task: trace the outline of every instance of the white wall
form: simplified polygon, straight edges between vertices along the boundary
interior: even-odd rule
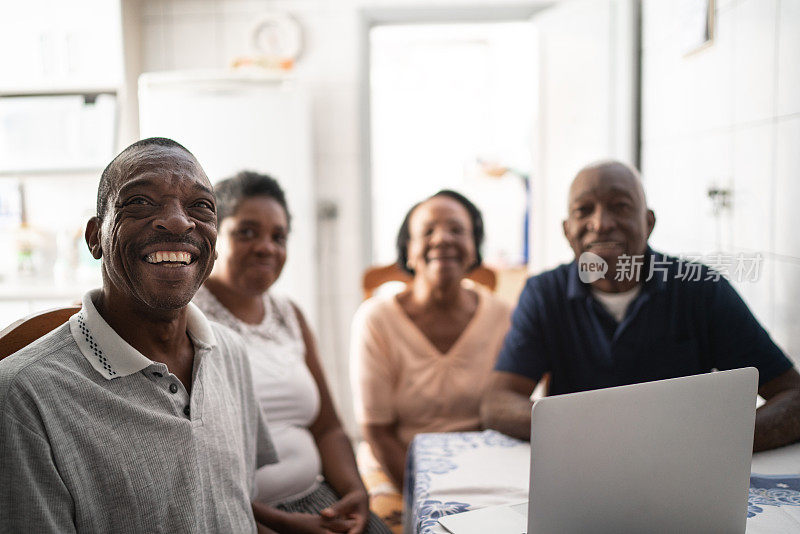
[[[637,3],[632,0],[569,0],[561,3],[534,18],[540,39],[540,107],[537,128],[538,142],[534,149],[537,170],[532,177],[533,220],[532,233],[532,269],[538,272],[572,260],[573,255],[563,234],[562,222],[566,215],[568,188],[577,171],[585,165],[596,160],[612,158],[635,164],[636,96]]]
[[[670,0],[644,0],[642,40],[642,170],[650,203],[659,218],[650,243],[671,253],[760,253],[765,257],[758,282],[736,284],[748,304],[777,342],[796,362],[800,362],[800,304],[797,298],[800,292],[800,216],[796,208],[800,193],[800,0],[717,0],[716,34],[711,45],[688,56],[681,51],[681,21],[676,4]],[[706,191],[713,186],[732,190],[732,206],[715,216]]]

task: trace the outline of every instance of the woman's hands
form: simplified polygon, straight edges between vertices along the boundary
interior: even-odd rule
[[[364,489],[357,489],[346,494],[338,501],[329,507],[321,511],[320,514],[326,521],[350,521],[349,529],[345,530],[335,530],[330,527],[334,532],[343,532],[349,534],[361,534],[366,527],[368,521],[369,511],[369,502],[368,495]]]
[[[280,533],[295,534],[362,534],[367,524],[369,511],[368,506],[368,494],[360,489],[347,494],[334,504],[322,510],[320,514],[294,513],[275,511],[271,528]]]
[[[343,499],[326,509],[320,514],[288,512],[256,503],[253,504],[259,534],[264,533],[291,534],[361,534],[366,524],[366,515],[362,518],[358,517],[357,513],[349,512],[349,506],[341,506]]]
[[[290,516],[292,516],[287,523],[287,528],[286,533],[313,534],[348,533],[349,527],[353,524],[353,520],[336,517],[330,518],[326,518],[321,515],[297,513]]]

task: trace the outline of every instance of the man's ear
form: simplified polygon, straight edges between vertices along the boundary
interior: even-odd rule
[[[647,237],[649,237],[653,230],[656,222],[656,217],[654,212],[652,209],[648,209],[646,215],[646,221],[648,230],[647,233]]]
[[[569,237],[567,229],[567,221],[566,219],[562,221],[562,228],[563,234],[568,241],[569,241]]]
[[[100,244],[101,238],[101,222],[99,218],[95,216],[90,219],[87,223],[85,233],[85,239],[92,256],[96,259],[100,259],[102,256],[102,249]]]

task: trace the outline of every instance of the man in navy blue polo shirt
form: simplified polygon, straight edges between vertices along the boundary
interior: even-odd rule
[[[704,373],[710,371],[752,366],[759,370],[759,393],[767,402],[757,410],[754,451],[772,448],[800,440],[800,375],[752,314],[728,281],[706,266],[657,253],[646,244],[655,224],[655,213],[647,207],[644,192],[637,171],[620,162],[608,161],[589,165],[580,171],[570,187],[567,219],[563,223],[564,233],[574,251],[576,260],[528,279],[512,318],[512,324],[497,361],[491,384],[482,402],[481,413],[484,425],[521,439],[530,439],[531,392],[546,373],[550,375],[549,394],[559,394]]]

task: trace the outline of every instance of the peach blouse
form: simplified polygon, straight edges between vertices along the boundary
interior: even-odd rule
[[[407,447],[416,433],[476,430],[480,428],[479,405],[504,337],[510,325],[510,308],[487,290],[476,285],[479,299],[475,314],[453,346],[445,353],[440,352],[407,316],[394,295],[374,297],[362,303],[353,320],[351,344],[351,370],[356,399],[356,416],[362,424],[397,424],[399,438]]]

